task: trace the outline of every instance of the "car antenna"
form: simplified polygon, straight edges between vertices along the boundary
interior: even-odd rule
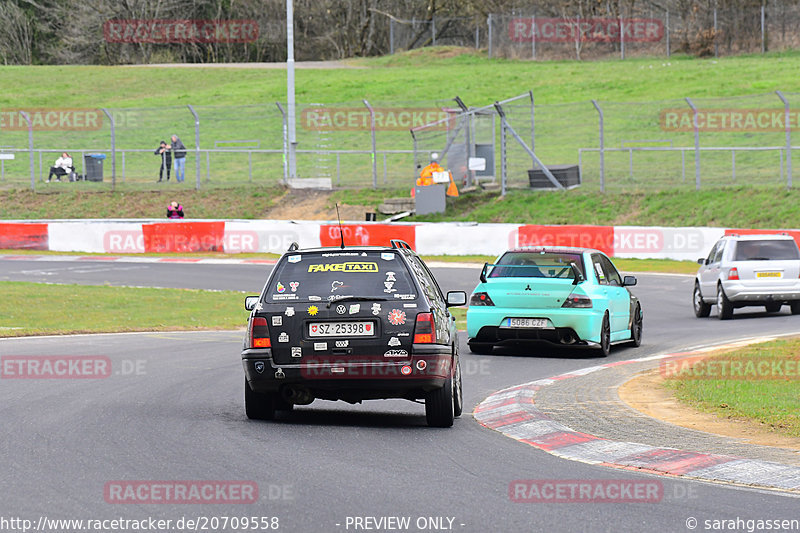
[[[342,229],[341,218],[339,212],[338,203],[336,203],[336,208],[338,223],[340,231],[341,243],[341,249],[345,249],[344,237],[344,233]]]

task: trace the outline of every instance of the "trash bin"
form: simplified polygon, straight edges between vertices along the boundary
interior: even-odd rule
[[[85,154],[84,157],[85,179],[89,181],[93,181],[98,182],[103,181],[103,161],[107,156],[104,154]]]

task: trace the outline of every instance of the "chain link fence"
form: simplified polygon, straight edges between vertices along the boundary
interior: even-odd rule
[[[435,152],[461,187],[528,188],[532,185],[559,188],[544,169],[573,176],[560,185],[584,190],[616,192],[740,186],[792,186],[792,137],[800,122],[800,93],[778,92],[727,98],[690,98],[648,102],[591,101],[553,105],[538,103],[531,92],[480,108],[456,99],[407,102],[348,102],[297,106],[296,118],[298,178],[318,178],[333,187],[408,189]],[[162,139],[170,144],[173,133],[186,145],[186,187],[227,187],[250,184],[271,185],[287,182],[287,124],[285,103],[242,106],[189,106],[120,109],[0,110],[0,188],[66,189],[46,182],[51,164],[63,152],[71,153],[78,174],[86,175],[86,158],[98,153],[103,156],[103,180],[77,184],[85,190],[153,190],[166,185],[158,182],[161,159],[154,152]]]
[[[542,60],[565,59],[588,60],[615,57],[621,58],[641,56],[670,57],[674,52],[704,57],[793,49],[800,46],[800,34],[795,30],[800,24],[800,4],[792,1],[765,2],[761,5],[743,5],[733,2],[717,2],[713,0],[687,2],[669,1],[663,2],[609,2],[591,5],[577,2],[568,8],[543,3],[539,7],[505,13],[492,13],[483,21],[472,20],[472,36],[469,27],[469,18],[461,21],[460,39],[452,40],[452,44],[487,48],[489,57]],[[434,25],[441,26],[446,21],[440,20]]]

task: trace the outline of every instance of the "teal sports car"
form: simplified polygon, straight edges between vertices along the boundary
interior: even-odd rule
[[[636,276],[621,276],[609,258],[599,250],[551,246],[513,249],[504,253],[492,264],[485,264],[480,275],[480,282],[472,293],[467,314],[468,345],[473,353],[490,354],[495,346],[512,346],[541,341],[570,346],[589,346],[597,349],[600,355],[608,356],[612,344],[629,343],[639,347],[642,337],[643,314],[639,300],[627,288],[637,284]]]

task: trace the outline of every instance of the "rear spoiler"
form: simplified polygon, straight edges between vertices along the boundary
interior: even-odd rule
[[[581,271],[575,262],[571,262],[569,265],[573,278],[572,285],[577,285],[585,280]],[[485,263],[481,271],[479,278],[482,283],[487,283],[487,275],[489,267],[502,266],[509,266],[513,267],[518,266],[527,266],[525,265],[501,265]]]

